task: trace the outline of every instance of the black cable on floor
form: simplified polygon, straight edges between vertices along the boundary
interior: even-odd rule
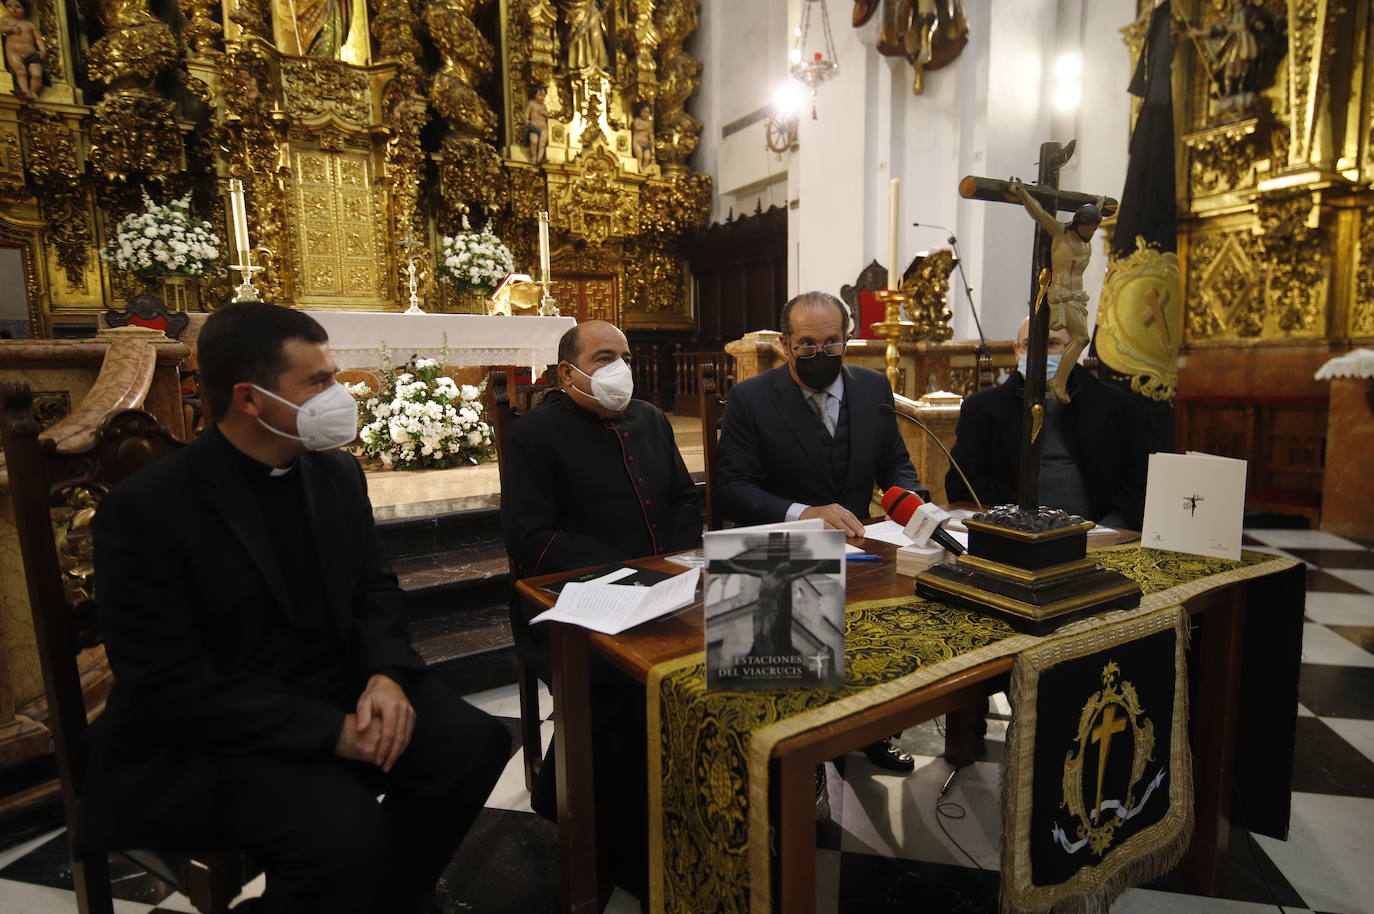
[[[953,768],[939,792],[935,804],[936,822],[947,839],[980,871],[985,870],[978,862],[950,833],[944,825],[943,819],[958,820],[967,818],[967,812],[961,804],[951,801],[943,801],[960,768]]]

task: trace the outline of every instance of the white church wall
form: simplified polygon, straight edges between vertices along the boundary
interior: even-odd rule
[[[789,203],[789,293],[815,288],[835,292],[871,260],[888,261],[888,180],[902,179],[899,260],[947,245],[948,229],[957,234],[984,331],[990,339],[1009,339],[1025,310],[1030,287],[1031,221],[1021,207],[963,200],[957,194],[958,179],[968,174],[1034,179],[1040,142],[1079,140],[1074,160],[1060,172],[1062,187],[1119,196],[1124,177],[1130,104],[1125,91],[1132,65],[1118,32],[1134,15],[1134,0],[964,0],[972,36],[962,55],[945,69],[927,73],[923,95],[911,94],[911,66],[876,54],[877,18],[858,31],[848,25],[848,4],[828,0],[839,71],[805,106],[799,122],[799,151],[778,157],[763,150],[763,120],[738,129],[740,119],[767,109],[777,86],[786,81],[786,61],[798,15],[798,0],[702,0],[702,25],[690,50],[705,64],[701,91],[692,103],[693,113],[706,124],[694,165],[716,178],[712,220],[753,212],[756,206]],[[1061,81],[1054,64],[1066,52],[1082,55],[1082,105],[1067,111],[1056,109],[1053,97]],[[950,282],[955,338],[975,337],[974,322],[957,271]],[[1100,237],[1085,280],[1095,308],[1106,260]]]
[[[741,215],[787,203],[788,153],[778,156],[766,149],[766,121],[776,87],[787,82],[787,54],[789,47],[788,0],[701,0],[700,26],[688,42],[687,50],[703,64],[701,87],[689,102],[689,111],[704,124],[692,167],[713,176],[712,222],[724,221],[730,213]]]

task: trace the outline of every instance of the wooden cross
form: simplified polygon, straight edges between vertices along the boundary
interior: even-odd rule
[[[1029,304],[1030,325],[1022,425],[1022,454],[1018,490],[1018,504],[1022,510],[1033,513],[1038,512],[1040,468],[1043,442],[1037,418],[1043,423],[1046,382],[1046,355],[1049,326],[1049,307],[1036,308],[1040,272],[1050,266],[1051,236],[1037,224],[1035,231]],[[1072,156],[1076,140],[1066,146],[1053,142],[1041,144],[1036,185],[1025,185],[1027,190],[1047,212],[1072,211],[1085,204],[1096,204],[1101,199],[1107,209],[1115,208],[1117,201],[1111,198],[1101,198],[1096,195],[1059,189],[1059,172]],[[967,199],[1022,205],[1012,192],[1009,180],[967,176],[959,184],[960,195]]]

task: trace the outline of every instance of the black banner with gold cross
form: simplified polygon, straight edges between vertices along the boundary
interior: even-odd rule
[[[1193,804],[1187,722],[1186,618],[1180,607],[1171,607],[1135,619],[1083,629],[1022,651],[1015,663],[1012,689],[1013,717],[1004,767],[1004,808],[1002,909],[1005,913],[1104,911],[1123,890],[1164,874],[1181,858],[1192,830]]]

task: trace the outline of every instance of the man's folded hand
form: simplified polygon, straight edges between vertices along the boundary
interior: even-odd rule
[[[358,701],[355,714],[348,714],[340,733],[336,754],[341,757],[370,762],[389,772],[409,743],[413,733],[416,715],[402,688],[389,676],[378,674],[371,677]]]

